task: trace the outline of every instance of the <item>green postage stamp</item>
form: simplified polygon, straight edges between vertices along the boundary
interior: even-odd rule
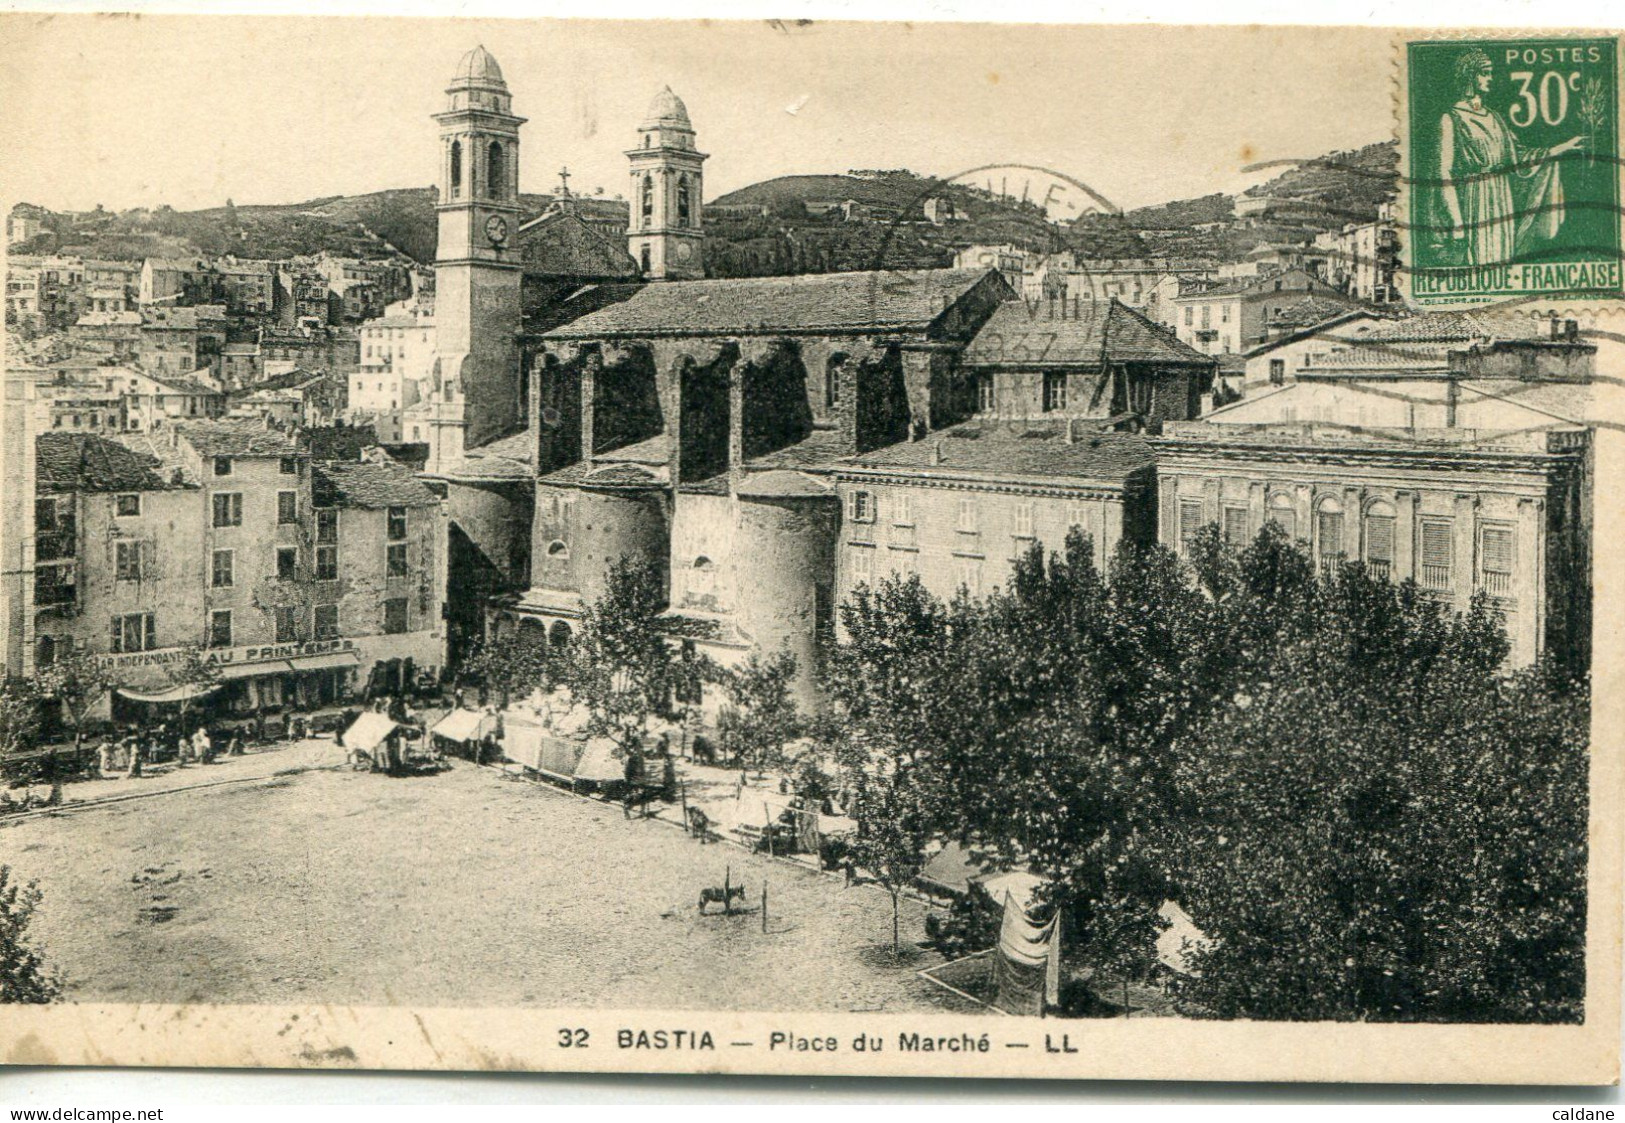
[[[1572,303],[1618,300],[1625,294],[1621,248],[1618,40],[1577,34],[1521,38],[1413,40],[1403,44],[1400,121],[1402,156],[1400,202],[1405,281],[1410,299],[1417,305],[1468,305],[1520,301]]]

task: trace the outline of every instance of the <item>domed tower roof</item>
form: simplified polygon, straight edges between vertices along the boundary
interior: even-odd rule
[[[660,128],[676,128],[692,131],[692,126],[685,104],[668,86],[664,86],[650,104],[641,128],[645,129]]]
[[[506,83],[497,60],[481,44],[463,55],[451,80],[451,87],[483,86],[506,89]]]

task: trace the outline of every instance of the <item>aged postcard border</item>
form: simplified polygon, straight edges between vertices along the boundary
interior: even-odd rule
[[[1618,1081],[1621,959],[1621,874],[1625,853],[1625,626],[1625,558],[1599,549],[1592,574],[1595,608],[1585,1020],[1576,1026],[1399,1025],[1191,1021],[1171,1019],[1087,1020],[772,1012],[306,1006],[69,1005],[7,1008],[0,1029],[0,1063],[19,1065],[318,1068],[978,1077],[1337,1081],[1537,1084],[1598,1084]],[[1599,422],[1597,481],[1625,480],[1625,417]],[[1598,543],[1625,542],[1625,503],[1618,488],[1595,489],[1595,536]],[[1618,304],[1579,303],[1564,312],[1611,327]],[[1397,108],[1404,104],[1404,32],[1396,31]],[[833,1039],[834,1049],[797,1049],[793,1040]],[[641,1036],[660,1033],[664,1046],[642,1047]],[[880,1040],[882,1048],[853,1049],[858,1038]],[[1523,33],[1459,33],[1488,39]]]

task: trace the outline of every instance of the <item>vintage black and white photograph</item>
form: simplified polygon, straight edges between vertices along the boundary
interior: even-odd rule
[[[0,1062],[1401,1079],[1616,1080],[1619,1045],[1619,767],[1593,755],[1593,688],[1605,671],[1610,453],[1624,362],[1617,36],[1606,33],[840,23],[12,15],[0,17],[6,228],[0,611]],[[1486,1050],[1354,1044],[1386,1030],[1496,1033]],[[1253,1052],[1158,1043],[1263,1033]]]

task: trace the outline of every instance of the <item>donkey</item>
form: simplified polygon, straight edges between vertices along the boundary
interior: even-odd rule
[[[708,887],[702,888],[699,902],[699,911],[704,915],[708,904],[719,903],[723,905],[726,912],[731,913],[733,909],[733,903],[736,899],[742,903],[745,893],[744,885],[721,887]]]

